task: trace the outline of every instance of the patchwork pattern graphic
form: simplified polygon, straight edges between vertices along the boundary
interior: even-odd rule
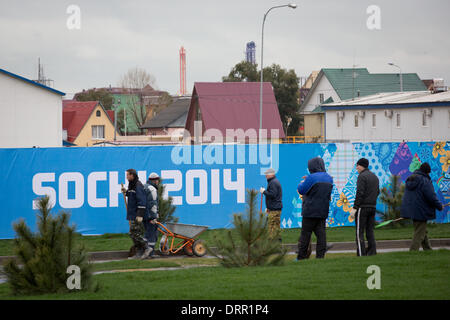
[[[349,214],[355,199],[358,174],[355,167],[357,160],[362,157],[369,159],[369,169],[377,175],[380,181],[380,188],[388,186],[391,175],[400,175],[402,181],[404,181],[425,162],[429,163],[432,170],[430,175],[438,198],[443,204],[450,203],[450,144],[446,141],[441,142],[417,142],[389,143],[321,144],[324,152],[322,157],[325,163],[327,171],[333,178],[334,184],[331,196],[329,216],[326,222],[327,227],[346,226],[354,225],[354,221],[350,218]],[[292,201],[293,207],[292,213],[286,212],[285,216],[289,215],[293,222],[292,227],[301,227],[301,199],[297,197]],[[450,210],[448,205],[442,212],[436,211],[435,223],[450,223]],[[385,212],[385,205],[379,201],[377,205],[377,212]]]
[[[342,192],[342,190],[346,184],[351,172],[354,168],[355,164],[358,159],[358,155],[353,146],[353,144],[336,144],[337,149],[327,169],[329,174],[333,177],[336,186],[339,192]]]

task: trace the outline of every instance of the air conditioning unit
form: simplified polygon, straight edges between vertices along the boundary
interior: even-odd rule
[[[393,110],[385,110],[384,112],[386,117],[391,118],[393,117]]]
[[[345,112],[343,111],[338,111],[337,113],[337,117],[341,119],[343,119],[345,116]]]

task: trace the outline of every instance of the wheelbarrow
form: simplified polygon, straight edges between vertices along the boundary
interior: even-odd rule
[[[160,253],[163,255],[177,254],[181,252],[189,256],[196,256],[201,257],[205,255],[207,251],[204,242],[201,240],[196,240],[195,238],[208,229],[208,226],[204,226],[175,223],[167,223],[164,225],[157,221],[158,229],[162,234],[160,242]]]

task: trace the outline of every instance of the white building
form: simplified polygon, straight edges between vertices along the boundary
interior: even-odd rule
[[[62,97],[66,94],[56,90],[2,69],[0,71],[0,148],[52,147],[58,147],[62,146],[63,137],[62,134]]]
[[[438,93],[432,93],[428,91],[416,91],[414,92],[399,92],[381,93],[359,98],[346,100],[341,102],[322,105],[325,112],[325,138],[326,142],[341,141],[359,142],[396,141],[450,141],[450,91]]]
[[[300,114],[307,114],[311,112],[326,101],[339,102],[350,99],[371,95],[382,92],[400,92],[400,75],[395,73],[371,73],[365,68],[322,68],[318,74],[300,108]],[[403,91],[419,91],[428,89],[416,73],[402,73]]]

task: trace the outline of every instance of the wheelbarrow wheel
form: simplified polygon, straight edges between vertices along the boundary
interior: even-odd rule
[[[188,244],[184,246],[183,249],[184,254],[189,255],[187,256],[192,256],[194,255],[193,250],[193,248],[191,244]]]
[[[161,237],[160,244],[160,255],[166,256],[170,254],[169,253],[167,246],[167,243],[165,244],[166,237],[165,235]]]
[[[205,255],[207,251],[204,242],[201,240],[197,240],[193,243],[192,248],[192,250],[195,255],[199,257],[201,257]]]

